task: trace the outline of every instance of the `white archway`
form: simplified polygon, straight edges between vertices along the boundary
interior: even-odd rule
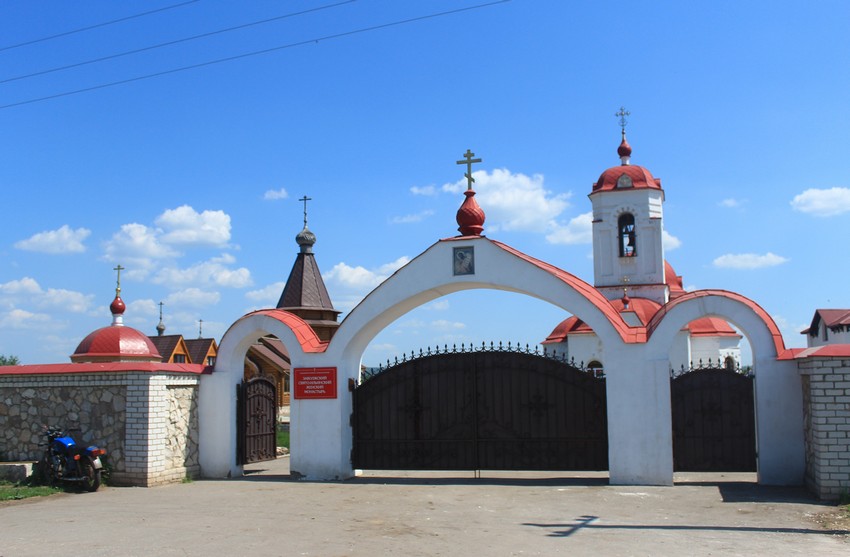
[[[772,485],[798,485],[802,483],[805,466],[805,459],[802,384],[795,362],[789,358],[779,329],[766,311],[750,299],[735,293],[719,290],[703,290],[689,293],[666,305],[648,325],[647,358],[659,372],[668,367],[668,351],[676,334],[691,321],[704,317],[718,317],[726,320],[742,331],[750,343],[753,353],[753,364],[755,372],[755,408],[759,482]],[[672,431],[672,422],[666,426],[666,431]]]
[[[334,367],[337,371],[337,398],[330,400],[293,400],[291,410],[292,473],[314,479],[333,479],[350,477],[353,473],[350,460],[351,432],[348,421],[352,409],[348,385],[359,378],[361,358],[370,341],[389,324],[409,311],[438,297],[463,290],[485,288],[515,292],[541,299],[577,315],[596,330],[602,342],[616,350],[616,345],[640,342],[645,338],[642,331],[629,326],[603,296],[589,284],[566,272],[527,256],[503,244],[478,236],[453,238],[439,241],[394,274],[367,296],[344,320],[329,345],[322,345],[302,320],[281,310],[264,310],[244,316],[229,329],[222,340],[214,373],[204,378],[200,397],[202,474],[208,478],[241,474],[241,467],[236,464],[235,389],[242,376],[242,359],[253,341],[264,334],[273,334],[282,340],[289,350],[293,367]],[[474,254],[474,273],[454,275],[454,248],[460,246]]]

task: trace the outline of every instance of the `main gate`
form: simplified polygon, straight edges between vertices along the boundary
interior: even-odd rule
[[[671,379],[674,471],[711,471],[718,472],[741,471],[756,471],[756,447],[754,405],[753,376],[731,369],[710,367],[687,370]]]
[[[242,464],[276,459],[277,400],[275,383],[266,377],[254,377],[237,385],[237,461]]]
[[[555,357],[533,351],[483,345],[479,348],[453,348],[422,353],[365,379],[354,391],[352,464],[356,469],[487,470],[608,470],[608,454],[605,380]]]

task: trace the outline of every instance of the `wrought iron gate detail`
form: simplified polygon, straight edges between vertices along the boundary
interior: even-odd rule
[[[264,377],[255,377],[248,381],[243,381],[237,388],[238,419],[237,430],[237,457],[240,464],[272,460],[276,458],[276,448],[277,404],[276,387],[274,382]]]
[[[551,356],[507,349],[484,348],[479,350],[439,352],[405,361],[365,380],[354,392],[352,464],[361,469],[482,470],[607,470],[608,458],[605,380]]]
[[[671,378],[674,471],[730,472],[735,471],[756,471],[756,445],[754,405],[753,377],[732,369],[720,368],[699,368]]]

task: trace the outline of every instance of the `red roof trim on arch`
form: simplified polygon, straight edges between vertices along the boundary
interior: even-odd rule
[[[647,338],[646,329],[642,327],[629,327],[620,314],[611,304],[607,298],[591,285],[577,277],[552,265],[536,259],[500,242],[493,240],[488,240],[494,245],[507,252],[528,262],[545,271],[571,286],[601,311],[621,337],[624,343],[632,344],[646,342]]]
[[[764,309],[756,303],[742,295],[732,292],[723,290],[709,289],[690,292],[679,297],[669,302],[658,311],[647,326],[647,336],[651,336],[668,312],[678,305],[697,298],[712,296],[722,297],[740,302],[751,309],[764,322],[772,336],[778,359],[786,359],[793,358],[791,351],[786,350],[782,336],[774,321]]]
[[[320,340],[311,326],[298,316],[287,311],[278,309],[265,309],[255,311],[244,316],[240,320],[256,315],[264,315],[275,319],[279,321],[290,328],[300,345],[303,352],[308,353],[320,353],[326,351],[328,343]]]

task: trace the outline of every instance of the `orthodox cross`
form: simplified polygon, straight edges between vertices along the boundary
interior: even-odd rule
[[[624,275],[621,280],[621,282],[625,285],[623,289],[625,295],[627,292],[628,286],[630,282],[630,277]]]
[[[306,196],[304,196],[297,201],[302,201],[304,204],[304,227],[306,230],[307,226],[307,202],[313,199]]]
[[[199,321],[199,339],[203,338],[202,331],[202,327],[203,321],[201,318]]]
[[[113,270],[117,271],[116,293],[120,293],[121,289],[120,284],[120,274],[122,270],[126,269],[119,264]]]
[[[475,154],[471,152],[468,148],[465,154],[464,153],[465,160],[457,161],[457,164],[467,164],[467,172],[463,175],[467,178],[468,184],[468,190],[472,190],[472,185],[475,181],[472,175],[472,164],[482,162],[482,158],[473,158]]]
[[[630,116],[630,112],[625,109],[625,107],[621,106],[618,112],[615,113],[615,116],[619,118],[619,124],[621,128],[623,136],[625,134],[625,128],[628,122],[627,117]]]
[[[159,312],[160,322],[162,322],[163,314],[163,308],[164,302],[160,301],[162,302],[159,302],[160,310]]]

